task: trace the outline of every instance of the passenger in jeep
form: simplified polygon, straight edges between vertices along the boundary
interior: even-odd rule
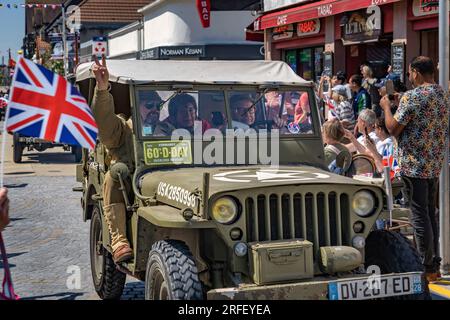
[[[194,134],[194,127],[197,122],[201,122],[202,129],[202,133],[211,128],[211,126],[208,121],[199,119],[197,115],[197,104],[193,96],[186,93],[180,93],[170,100],[168,108],[169,113],[169,117],[165,120],[157,125],[154,134],[159,135],[167,136],[171,135],[174,130],[179,129],[183,129],[188,130],[190,134]]]
[[[156,92],[152,91],[141,91],[139,95],[139,108],[142,120],[142,128],[144,136],[148,136],[153,134],[159,121],[160,117],[160,112],[162,104],[162,100],[160,96]]]

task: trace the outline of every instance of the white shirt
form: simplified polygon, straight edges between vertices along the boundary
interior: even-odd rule
[[[244,123],[238,121],[232,120],[232,126],[234,130],[239,129],[247,130],[251,127],[250,126]]]
[[[394,151],[392,151],[393,149],[394,141],[392,137],[389,137],[384,140],[379,142],[377,145],[377,150],[380,155],[383,156],[386,149],[388,155],[389,155]]]

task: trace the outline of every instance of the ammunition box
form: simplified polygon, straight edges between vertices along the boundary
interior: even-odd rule
[[[314,276],[313,269],[313,244],[307,240],[297,239],[287,241],[283,240],[279,241],[254,242],[249,244],[250,248],[249,254],[250,266],[250,271],[254,282],[259,285],[310,278]]]

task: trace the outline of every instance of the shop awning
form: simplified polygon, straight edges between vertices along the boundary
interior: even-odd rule
[[[246,36],[246,40],[249,41],[264,42],[264,33],[263,31],[259,29],[260,21],[261,17],[258,17],[257,19],[245,28]]]
[[[324,0],[308,4],[264,15],[260,19],[259,30],[261,30],[304,21],[331,16],[350,11],[353,11],[369,7],[375,5],[384,5],[400,1],[402,0]]]

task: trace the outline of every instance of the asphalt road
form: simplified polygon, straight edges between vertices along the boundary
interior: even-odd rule
[[[49,149],[41,153],[33,151],[29,152],[25,151],[22,164],[15,164],[12,160],[12,136],[8,136],[6,152],[5,171],[5,185],[9,188],[11,204],[11,223],[3,233],[16,293],[23,299],[29,300],[50,299],[75,299],[92,300],[99,299],[92,284],[89,256],[89,222],[83,222],[80,201],[80,193],[73,192],[71,188],[81,185],[76,182],[74,156],[69,152],[64,152],[62,148]],[[122,299],[143,299],[143,283],[129,277]],[[4,273],[0,271],[0,280]]]

